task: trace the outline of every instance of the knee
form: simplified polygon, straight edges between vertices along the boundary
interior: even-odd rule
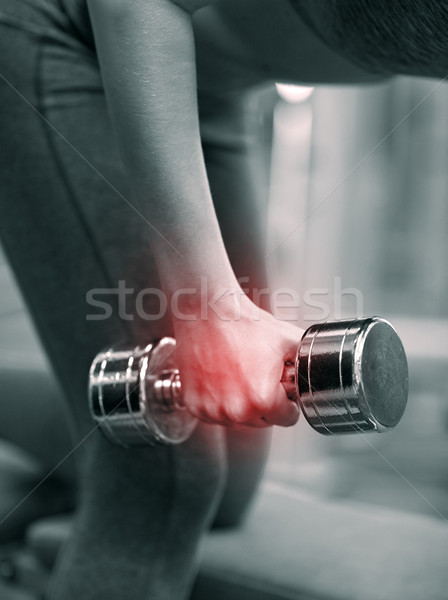
[[[227,472],[226,483],[213,524],[214,527],[231,527],[239,525],[244,519],[258,490],[258,486],[263,474],[269,451],[271,439],[271,429],[255,429],[246,428],[239,430],[227,430]]]
[[[223,491],[226,469],[226,460],[224,435],[220,428],[200,424],[187,442],[174,446],[135,447],[128,449],[112,445],[97,431],[85,450],[81,480],[81,492],[80,496],[81,510],[96,515],[99,523],[116,522],[117,514],[122,519],[144,514],[146,519],[182,515],[187,519],[203,522],[205,527],[215,512]]]

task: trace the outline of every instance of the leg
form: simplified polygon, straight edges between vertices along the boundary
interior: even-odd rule
[[[234,270],[243,288],[255,303],[269,309],[269,296],[260,292],[267,289],[265,266],[265,232],[268,197],[273,108],[276,100],[276,91],[269,86],[263,89],[225,99],[200,98],[203,147],[212,194],[225,243]],[[214,524],[218,526],[237,525],[245,515],[255,494],[264,469],[270,446],[272,429],[255,430],[251,428],[226,431],[228,468],[226,486]]]
[[[66,458],[72,447],[69,425],[60,398],[63,393],[47,369],[33,367],[27,364],[26,371],[0,366],[1,401],[0,406],[0,438],[18,447],[32,457],[39,465],[42,475],[54,470],[51,478],[63,483],[72,493],[76,478],[73,457]]]
[[[169,333],[169,324],[163,319],[155,321],[119,319],[116,311],[107,321],[86,320],[86,293],[93,288],[117,288],[120,279],[136,293],[143,287],[159,287],[147,250],[147,227],[122,199],[128,194],[107,113],[95,57],[78,43],[50,43],[48,34],[42,40],[11,28],[1,27],[0,72],[18,91],[14,91],[3,79],[0,87],[1,117],[1,237],[53,367],[68,400],[77,430],[74,451],[80,474],[80,499],[76,531],[59,563],[50,598],[140,599],[144,597],[181,598],[188,595],[200,537],[212,517],[221,488],[224,461],[222,432],[217,428],[200,426],[192,438],[180,447],[125,450],[109,445],[93,427],[87,410],[86,385],[90,362],[99,349],[124,337],[138,341]],[[149,298],[144,310],[154,313]],[[38,108],[46,122],[27,104]]]

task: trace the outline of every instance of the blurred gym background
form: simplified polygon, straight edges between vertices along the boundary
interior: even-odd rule
[[[327,439],[313,432],[304,420],[293,430],[277,431],[268,476],[277,482],[337,498],[349,498],[427,514],[437,518],[448,518],[448,385],[448,187],[448,86],[435,81],[400,78],[383,84],[361,88],[290,88],[278,85],[280,97],[275,109],[271,196],[271,216],[268,258],[273,287],[294,287],[300,291],[299,324],[306,328],[324,312],[310,306],[305,295],[306,290],[326,306],[329,318],[363,315],[382,315],[396,326],[405,346],[410,366],[410,398],[404,418],[394,431],[380,436],[349,436]]]
[[[409,358],[410,382],[409,406],[401,424],[391,434],[326,438],[312,431],[303,417],[295,429],[276,430],[264,486],[326,498],[386,506],[401,512],[422,513],[436,519],[448,519],[448,86],[431,81],[401,78],[377,86],[294,88],[277,86],[273,127],[269,233],[266,251],[272,288],[292,288],[299,292],[300,307],[284,309],[303,327],[322,319],[322,310],[306,301],[306,292],[314,294],[327,310],[327,318],[378,314],[391,320],[401,335]],[[55,465],[64,457],[51,454],[62,445],[68,435],[56,384],[48,377],[49,369],[4,255],[0,255],[0,535],[3,543],[11,540],[20,532],[23,521],[71,507],[52,478],[6,519],[16,497],[25,497],[48,471],[41,462]],[[52,420],[27,421],[27,403],[42,403],[42,414],[53,414]],[[42,435],[39,457],[28,442],[31,436]],[[29,376],[17,382],[18,367],[29,366]],[[53,506],[49,500],[53,485],[59,499]],[[11,448],[10,439],[20,440],[21,448]],[[53,444],[51,435],[61,436],[61,444]],[[71,465],[64,463],[61,473],[70,473]]]

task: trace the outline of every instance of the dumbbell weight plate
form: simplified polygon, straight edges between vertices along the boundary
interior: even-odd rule
[[[181,402],[175,403],[173,399],[163,396],[163,381],[168,382],[179,374],[175,361],[175,351],[176,343],[173,338],[165,337],[155,344],[149,356],[144,358],[141,363],[140,388],[141,402],[143,403],[146,421],[151,432],[157,442],[169,444],[178,444],[183,442],[191,435],[197,424],[197,419],[185,408]]]
[[[390,323],[378,316],[356,320],[328,322],[311,326],[304,334],[300,343],[296,363],[297,373],[296,377],[299,399],[305,417],[315,430],[325,435],[365,431],[386,431],[396,426],[403,414],[406,406],[408,393],[408,372],[406,356],[401,340]]]
[[[103,351],[96,356],[91,366],[89,378],[89,396],[90,410],[95,422],[105,436],[113,443],[127,447],[138,445],[154,445],[155,443],[176,444],[183,442],[191,435],[198,421],[180,403],[173,406],[173,400],[164,397],[163,382],[172,380],[178,373],[175,363],[175,340],[166,336],[161,340],[143,347],[120,344]]]

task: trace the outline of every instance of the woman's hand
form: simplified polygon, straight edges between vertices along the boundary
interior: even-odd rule
[[[260,427],[271,425],[291,426],[297,422],[299,415],[298,405],[289,400],[280,382],[286,360],[294,360],[302,331],[294,326],[277,320],[270,314],[257,307],[240,291],[235,307],[235,296],[224,297],[216,306],[216,310],[209,310],[206,319],[186,320],[174,320],[174,327],[177,344],[177,360],[180,368],[184,402],[189,411],[202,421],[216,424]]]

